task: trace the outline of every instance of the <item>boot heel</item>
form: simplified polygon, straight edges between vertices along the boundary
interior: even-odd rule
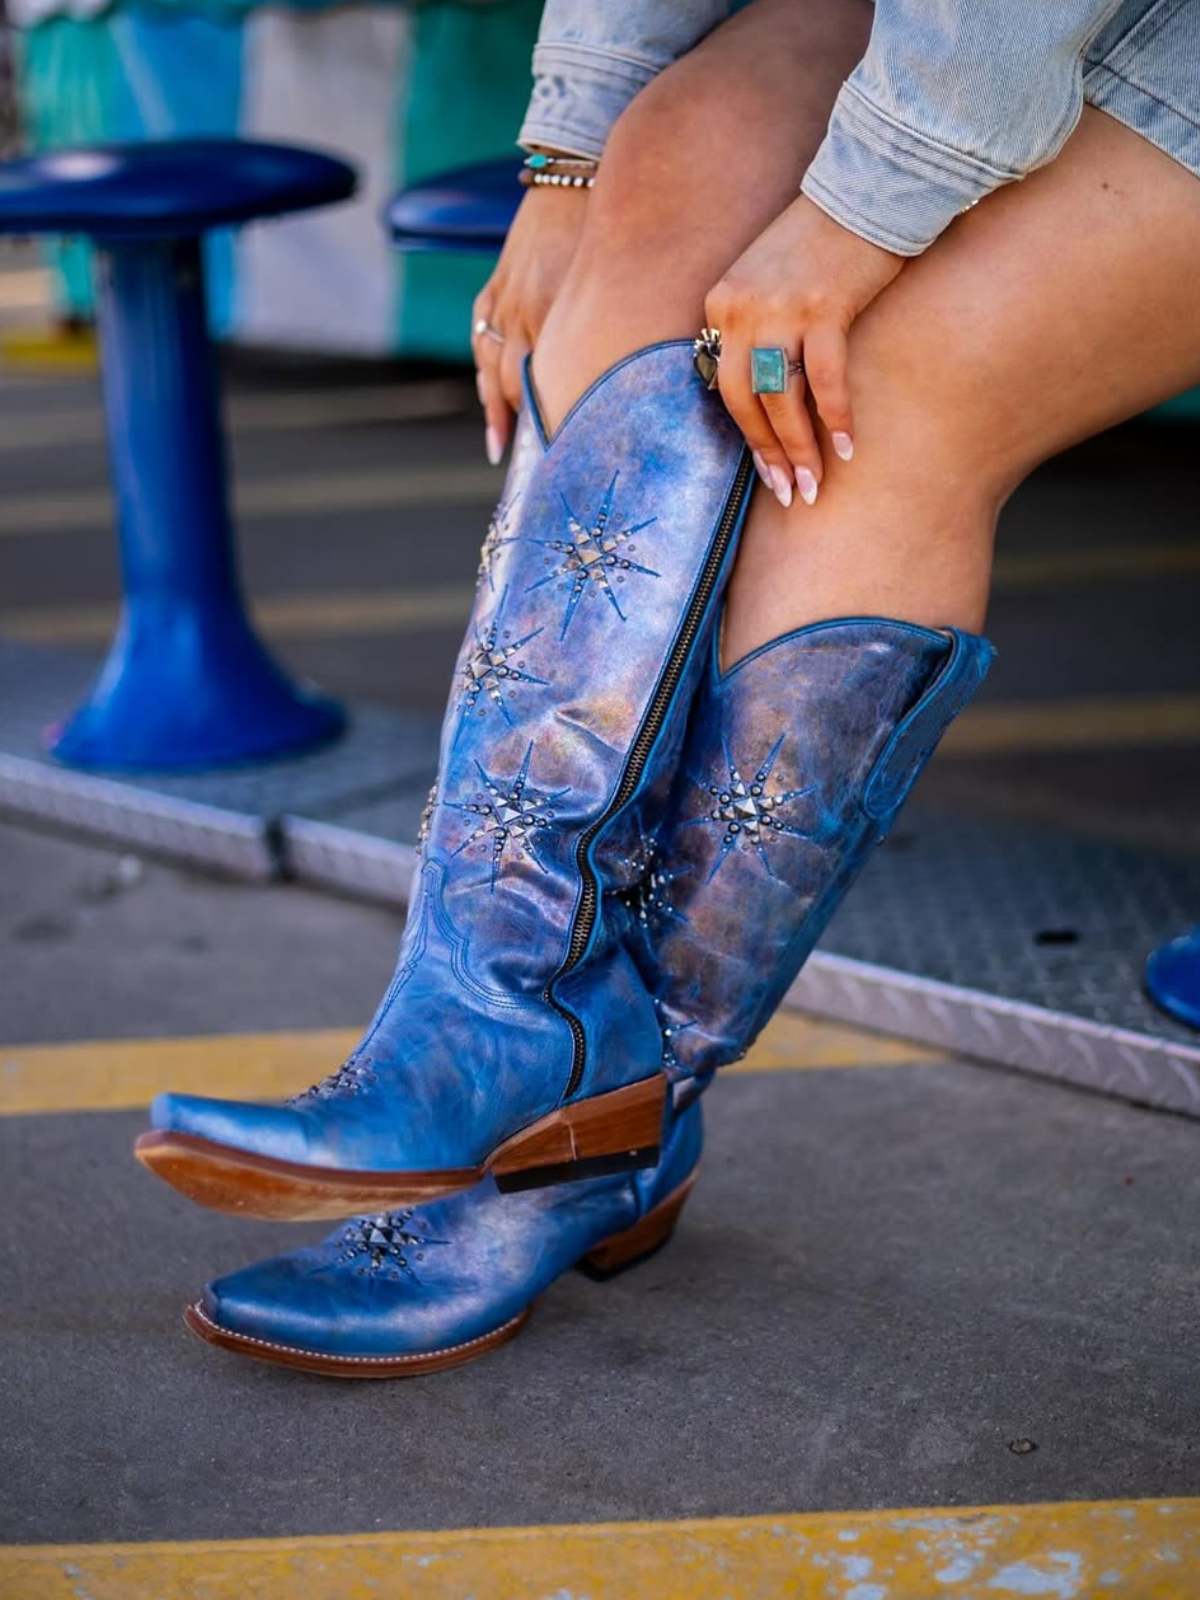
[[[693,1175],[630,1228],[606,1240],[585,1256],[579,1263],[580,1270],[589,1276],[601,1280],[610,1278],[640,1262],[666,1245],[671,1237],[695,1180]]]
[[[488,1165],[499,1189],[507,1192],[653,1165],[658,1162],[666,1107],[667,1081],[665,1073],[657,1073],[653,1078],[564,1106],[533,1123],[500,1145]]]

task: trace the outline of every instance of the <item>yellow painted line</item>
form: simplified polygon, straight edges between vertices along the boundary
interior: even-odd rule
[[[246,1098],[283,1098],[322,1078],[345,1058],[360,1036],[358,1029],[310,1031],[7,1047],[0,1048],[0,1114],[69,1111],[101,1111],[142,1107],[164,1089]]]
[[[226,402],[225,415],[234,434],[388,423],[458,415],[464,408],[464,394],[470,392],[461,380],[443,379],[425,383],[366,386],[350,390],[302,391],[279,394],[241,394]],[[87,407],[41,411],[27,416],[5,416],[0,423],[0,452],[92,443],[105,439],[104,416],[98,404]]]
[[[947,1059],[944,1053],[932,1048],[842,1024],[820,1021],[782,1010],[768,1024],[744,1061],[722,1070],[731,1073],[766,1071],[886,1066]]]
[[[778,1600],[1074,1600],[1188,1600],[1200,1590],[1200,1500],[1186,1499],[842,1513],[785,1514],[739,1518],[172,1543],[0,1547],[0,1593],[22,1600],[241,1600],[248,1596],[301,1596],[309,1600]]]
[[[119,1110],[142,1107],[163,1089],[225,1097],[267,1099],[285,1097],[322,1078],[345,1058],[361,1036],[359,1029],[333,1030],[0,1047],[0,1114]],[[784,1014],[774,1019],[748,1058],[730,1071],[791,1070],[901,1064],[938,1058],[936,1051],[846,1027]]]
[[[364,510],[417,508],[451,504],[492,505],[503,481],[499,469],[488,466],[458,463],[434,467],[363,470],[247,479],[235,484],[235,512],[263,523],[314,513],[350,513]],[[111,525],[111,499],[107,490],[76,490],[0,497],[0,538],[86,531],[107,532]]]
[[[1177,541],[1144,542],[1136,540],[1124,545],[1091,546],[1070,550],[1046,550],[1024,553],[1002,551],[996,555],[993,570],[994,585],[998,590],[1008,591],[1059,586],[1069,587],[1092,582],[1200,571],[1200,544]]]
[[[72,331],[39,318],[29,322],[13,318],[0,327],[0,359],[3,363],[6,382],[17,374],[21,384],[55,382],[89,376],[98,370],[98,350],[95,335],[88,329]]]
[[[1053,699],[1028,702],[984,704],[970,709],[949,730],[941,745],[941,755],[973,757],[1020,752],[1131,748],[1190,742],[1200,738],[1200,694],[1184,692],[1108,697]]]

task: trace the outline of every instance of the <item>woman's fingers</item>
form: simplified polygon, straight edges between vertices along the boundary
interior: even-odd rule
[[[525,359],[531,348],[531,340],[518,321],[514,320],[507,325],[504,344],[500,349],[500,382],[502,394],[507,405],[514,414],[519,412],[522,401],[523,375]]]
[[[794,478],[790,462],[757,396],[752,392],[749,371],[749,349],[727,341],[724,337],[718,372],[718,384],[722,399],[735,423],[751,448],[759,477],[786,508],[792,503]]]
[[[821,456],[804,398],[805,392],[804,376],[797,373],[787,377],[785,391],[778,393],[763,393],[758,397],[794,475],[796,486],[804,503],[811,506],[815,502],[823,471]]]
[[[490,464],[494,466],[500,464],[507,445],[511,422],[511,415],[501,390],[498,370],[491,367],[479,367],[477,374],[477,389],[485,414],[485,453]]]
[[[841,459],[850,460],[853,454],[854,425],[849,392],[846,332],[834,322],[823,322],[813,327],[806,335],[804,349],[806,376],[818,414],[830,434],[833,448]]]
[[[498,465],[508,442],[512,414],[505,397],[501,368],[502,353],[506,345],[495,336],[499,332],[492,320],[492,302],[487,286],[476,299],[472,311],[472,348],[477,370],[477,389],[485,414],[485,451],[491,465]]]

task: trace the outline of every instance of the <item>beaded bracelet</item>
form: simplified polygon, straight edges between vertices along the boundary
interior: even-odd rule
[[[595,175],[590,176],[539,172],[535,173],[524,170],[519,175],[520,184],[527,187],[557,186],[589,189],[595,185]]]
[[[522,171],[519,176],[523,186],[554,186],[580,188],[593,187],[598,164],[596,160],[589,158],[550,154],[546,152],[535,152],[527,157]]]

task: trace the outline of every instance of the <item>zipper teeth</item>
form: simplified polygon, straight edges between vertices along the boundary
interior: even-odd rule
[[[718,579],[741,508],[751,471],[748,455],[744,450],[714,540],[677,641],[630,753],[617,791],[602,815],[580,836],[576,849],[576,863],[584,884],[564,961],[545,989],[544,998],[571,1027],[574,1043],[572,1072],[563,1098],[569,1098],[577,1090],[584,1071],[586,1043],[582,1022],[553,995],[554,984],[577,965],[588,945],[595,922],[599,896],[597,880],[588,856],[592,841],[611,818],[634,794],[667,712]]]

